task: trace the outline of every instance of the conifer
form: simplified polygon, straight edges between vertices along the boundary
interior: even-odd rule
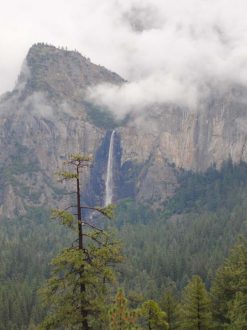
[[[51,276],[44,287],[40,292],[44,303],[48,308],[48,312],[46,317],[40,327],[40,329],[55,329],[59,328],[88,330],[94,327],[104,328],[107,317],[107,305],[109,302],[108,288],[109,284],[113,282],[115,278],[113,267],[114,263],[121,261],[120,248],[119,244],[113,241],[110,235],[105,231],[83,217],[82,209],[97,211],[105,217],[111,218],[113,213],[113,208],[111,205],[106,207],[94,207],[85,205],[81,205],[81,186],[80,177],[82,169],[89,166],[91,157],[74,154],[70,158],[66,163],[72,170],[63,170],[58,173],[61,181],[74,181],[76,189],[76,203],[72,207],[76,212],[75,214],[68,212],[69,207],[64,210],[57,209],[53,210],[52,214],[53,218],[60,220],[61,224],[77,232],[77,239],[73,242],[71,246],[65,249],[56,257],[52,260],[53,270]]]
[[[207,330],[212,328],[212,321],[210,303],[209,295],[206,289],[204,284],[199,276],[192,276],[192,280],[189,283],[185,288],[183,292],[181,304],[180,309],[180,324],[179,329],[190,330]]]

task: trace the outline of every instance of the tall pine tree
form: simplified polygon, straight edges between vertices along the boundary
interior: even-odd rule
[[[112,265],[121,260],[119,244],[113,242],[108,233],[83,217],[83,209],[96,211],[109,218],[112,218],[112,206],[104,207],[92,207],[81,205],[81,185],[80,178],[82,169],[89,166],[90,162],[90,158],[76,154],[71,156],[66,165],[70,167],[70,171],[63,171],[59,172],[60,181],[73,181],[76,188],[76,202],[72,206],[75,214],[68,212],[69,207],[64,210],[57,209],[53,210],[53,217],[59,219],[62,224],[73,230],[77,233],[77,239],[73,242],[71,246],[65,249],[52,261],[53,269],[52,275],[44,287],[41,291],[44,303],[48,306],[48,312],[46,317],[40,328],[43,329],[55,329],[60,328],[88,330],[92,328],[104,328],[103,324],[106,322],[106,318],[108,301],[108,285],[113,281],[115,276]]]
[[[192,280],[190,282],[185,288],[182,295],[182,299],[180,309],[180,324],[179,329],[190,330],[207,330],[212,328],[212,321],[210,303],[209,295],[206,289],[204,284],[199,276],[192,276]]]

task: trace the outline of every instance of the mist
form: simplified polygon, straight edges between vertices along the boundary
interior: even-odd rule
[[[140,111],[145,106],[159,103],[172,102],[195,109],[208,84],[213,81],[214,85],[228,83],[247,85],[247,37],[246,2],[242,0],[189,0],[185,1],[159,0],[118,0],[75,0],[68,2],[64,0],[49,2],[47,0],[37,3],[27,0],[21,1],[13,0],[3,4],[0,16],[1,27],[0,32],[0,89],[1,93],[13,88],[23,60],[30,46],[37,42],[45,42],[58,46],[66,46],[70,49],[76,49],[96,64],[100,64],[119,74],[129,82],[120,87],[105,85],[97,86],[89,91],[89,97],[93,102],[103,105],[121,117],[131,110]]]

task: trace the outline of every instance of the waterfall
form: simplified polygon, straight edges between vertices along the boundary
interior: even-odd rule
[[[106,206],[112,203],[113,193],[113,158],[114,144],[114,140],[115,130],[113,130],[111,134],[109,148],[108,155],[107,168],[105,186],[105,206]]]

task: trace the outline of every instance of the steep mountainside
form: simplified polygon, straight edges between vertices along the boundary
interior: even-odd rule
[[[170,105],[154,108],[151,115],[147,115],[144,127],[132,125],[120,129],[123,152],[122,162],[131,159],[140,162],[148,162],[145,175],[140,182],[141,188],[138,196],[145,201],[155,196],[164,200],[173,191],[174,183],[174,177],[173,172],[169,164],[173,164],[178,168],[197,171],[204,171],[215,163],[217,167],[220,167],[223,161],[230,158],[236,163],[247,160],[247,151],[246,147],[247,137],[247,107],[246,100],[247,90],[241,86],[230,87],[228,86],[223,89],[218,89],[217,94],[213,89],[206,102],[202,102],[197,111],[192,111]]]
[[[41,44],[37,44],[31,48],[25,61],[15,89],[10,93],[5,94],[2,98],[0,105],[0,171],[1,175],[0,212],[0,217],[12,217],[24,213],[27,206],[34,206],[51,205],[58,194],[54,173],[70,153],[76,152],[95,153],[105,133],[103,129],[95,126],[88,117],[89,105],[83,102],[84,98],[85,88],[94,83],[105,81],[119,84],[123,81],[120,77],[100,66],[96,66],[76,52],[70,52]]]
[[[173,195],[178,184],[177,177],[180,168],[204,171],[214,162],[218,167],[225,160],[231,157],[234,162],[247,161],[246,141],[247,137],[246,89],[240,86],[228,86],[213,88],[207,100],[201,103],[197,112],[171,105],[149,108],[143,120],[130,120],[123,123],[116,122],[111,114],[90,104],[86,99],[86,89],[103,82],[114,84],[124,84],[124,80],[116,74],[92,63],[77,52],[60,49],[42,44],[36,44],[29,50],[15,88],[12,92],[3,95],[0,104],[0,178],[1,182],[0,195],[0,218],[10,218],[25,212],[27,206],[49,206],[60,196],[54,173],[71,152],[83,152],[93,154],[95,159],[94,166],[85,178],[85,199],[93,199],[97,203],[103,203],[106,169],[111,129],[115,127],[116,132],[114,142],[114,200],[131,196],[142,202],[152,202],[154,206],[160,206],[168,197]]]

